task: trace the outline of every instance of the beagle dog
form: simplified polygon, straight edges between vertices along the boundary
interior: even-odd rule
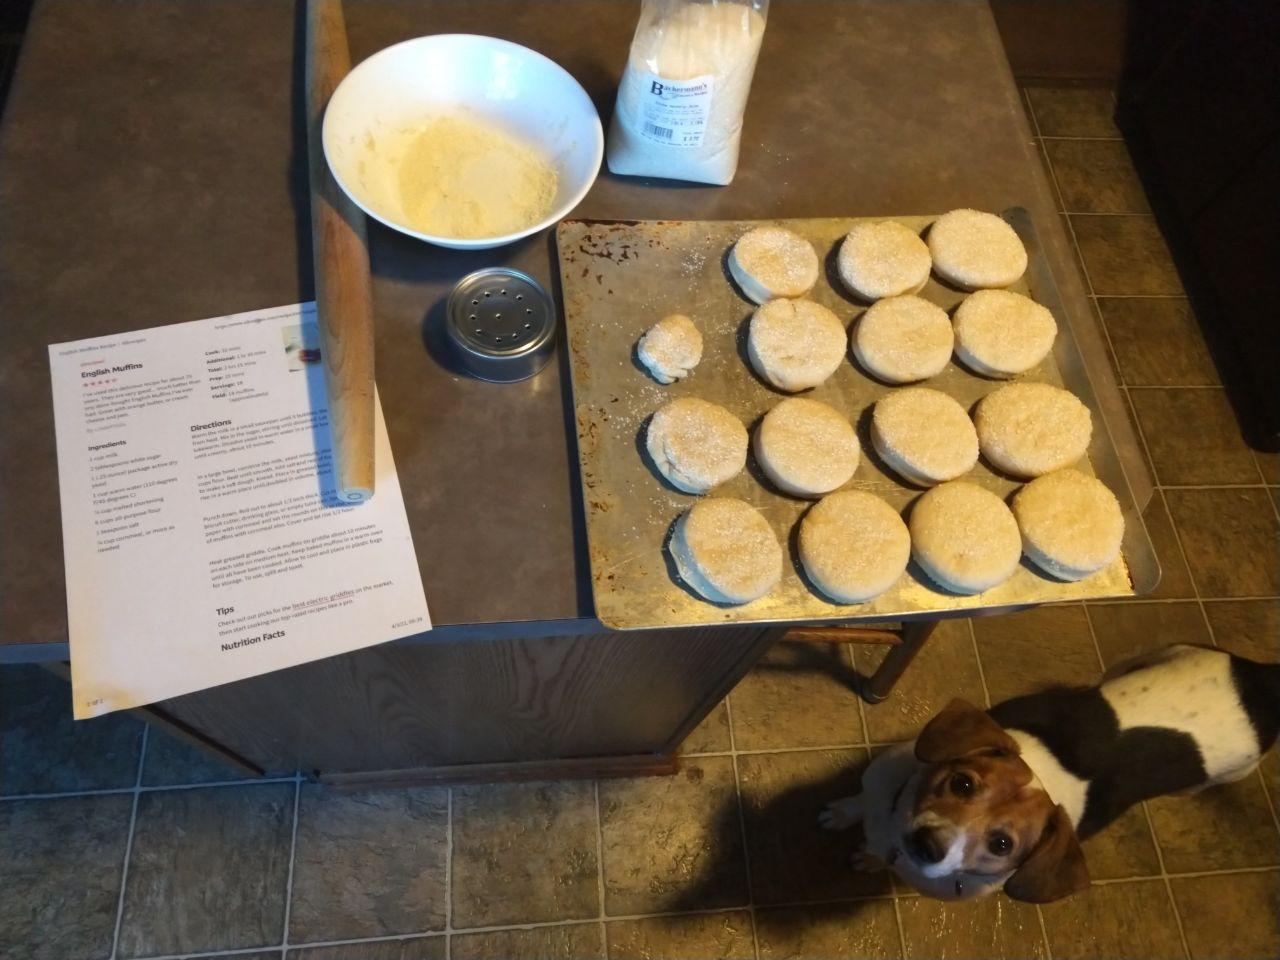
[[[1089,877],[1080,844],[1139,801],[1170,793],[1188,793],[1249,775],[1280,733],[1280,664],[1255,662],[1214,648],[1177,644],[1115,666],[1093,688],[1056,688],[1003,702],[986,713],[957,698],[925,726],[916,740],[879,754],[864,772],[860,795],[830,802],[819,820],[829,830],[863,824],[866,844],[853,858],[856,869],[889,869],[925,895],[943,899],[963,899],[988,894],[1001,886],[1011,898],[1034,903],[1056,900],[1089,886]]]

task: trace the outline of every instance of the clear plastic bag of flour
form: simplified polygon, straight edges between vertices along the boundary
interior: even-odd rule
[[[768,0],[644,0],[626,68],[620,84],[607,147],[608,167],[615,174],[649,176],[723,185],[731,182],[736,172],[744,111],[766,23]]]

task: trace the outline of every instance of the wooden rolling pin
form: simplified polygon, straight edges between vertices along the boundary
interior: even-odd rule
[[[359,503],[373,496],[375,481],[374,426],[374,335],[369,263],[364,214],[336,183],[326,163],[321,140],[324,111],[332,93],[351,67],[341,0],[307,0],[305,75],[307,95],[307,127],[315,291],[322,357],[327,388],[337,497],[349,503]]]

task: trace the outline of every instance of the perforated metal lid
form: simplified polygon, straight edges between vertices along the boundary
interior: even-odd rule
[[[447,323],[449,335],[462,366],[474,376],[488,381],[509,382],[525,379],[538,372],[552,355],[556,327],[555,312],[548,294],[536,280],[524,273],[507,268],[491,268],[472,273],[460,280],[451,293],[447,305]]]

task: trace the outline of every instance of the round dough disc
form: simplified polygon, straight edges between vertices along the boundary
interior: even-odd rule
[[[748,353],[754,368],[767,382],[785,392],[796,392],[820,385],[836,370],[844,359],[846,348],[846,333],[838,317],[826,307],[806,299],[776,299],[766,303],[755,311],[749,324]]]
[[[1013,498],[1013,512],[1021,532],[1023,549],[1029,559],[1052,576],[1064,580],[1079,580],[1110,565],[1120,553],[1124,530],[1124,519],[1116,496],[1100,481],[1071,468],[1045,475],[1027,484]]]
[[[905,570],[910,557],[911,543],[907,527],[897,512],[885,501],[865,491],[847,490],[834,493],[824,498],[807,512],[800,525],[798,543],[800,560],[811,582],[824,594],[839,603],[860,603],[874,598],[894,585]]]
[[[891,392],[875,404],[870,431],[874,448],[887,465],[908,482],[921,486],[930,486],[962,476],[976,465],[979,449],[975,429],[964,409],[956,400],[936,390],[920,387],[908,387]]]
[[[1040,363],[1051,350],[1057,333],[1057,325],[1051,311],[1019,293],[1002,290],[980,290],[967,297],[955,311],[954,328],[957,355],[961,362],[980,375],[1003,379],[1025,372]]]
[[[872,375],[886,382],[897,384],[923,380],[941,373],[949,361],[954,345],[952,325],[945,310],[913,294],[882,299],[870,307],[855,324],[851,338],[851,348],[859,363]]]
[[[1010,475],[1023,478],[1036,477],[1068,466],[1078,461],[1086,453],[1091,437],[1091,413],[1073,393],[1048,384],[1018,382],[1001,387],[986,396],[978,405],[973,418],[981,451],[994,467]]]
[[[819,497],[847,483],[855,472],[860,456],[860,449],[856,434],[846,417],[828,405],[812,399],[792,397],[782,400],[763,417],[754,435],[753,446],[757,461],[770,480],[785,493],[806,498]]]
[[[740,420],[723,407],[697,398],[685,397],[670,401],[658,409],[651,418],[646,434],[646,448],[657,470],[677,488],[688,493],[702,494],[737,475],[744,468],[748,443],[747,431]]]
[[[877,300],[881,298],[918,293],[927,282],[931,267],[931,259],[927,245],[914,231],[895,221],[863,222],[855,225],[842,241],[837,258],[837,269],[841,279],[851,292],[864,300]]]
[[[671,555],[682,578],[693,590],[712,602],[739,604],[754,600],[770,592],[781,578],[783,562],[782,550],[774,531],[758,511],[743,501],[729,498],[707,498],[698,502],[678,520],[669,545]]]
[[[927,574],[942,587],[954,593],[967,594],[980,593],[1005,581],[1018,567],[1022,549],[1018,526],[1010,509],[996,494],[969,482],[955,481],[940,485],[924,494],[913,507],[909,522],[913,556]]]
[[[797,234],[784,228],[767,226],[753,229],[739,238],[729,252],[728,271],[747,298],[760,305],[779,297],[794,298],[804,296],[815,286],[819,276],[819,261],[813,246]]]
[[[1025,248],[1012,226],[994,214],[968,209],[958,209],[939,217],[928,230],[928,248],[932,257],[934,270],[944,279],[965,289],[1006,287],[1016,282],[1027,269],[1027,256]]]
[[[669,384],[687,376],[700,361],[704,342],[701,333],[690,318],[681,314],[673,314],[662,319],[647,330],[637,343],[637,356],[658,383]]]

